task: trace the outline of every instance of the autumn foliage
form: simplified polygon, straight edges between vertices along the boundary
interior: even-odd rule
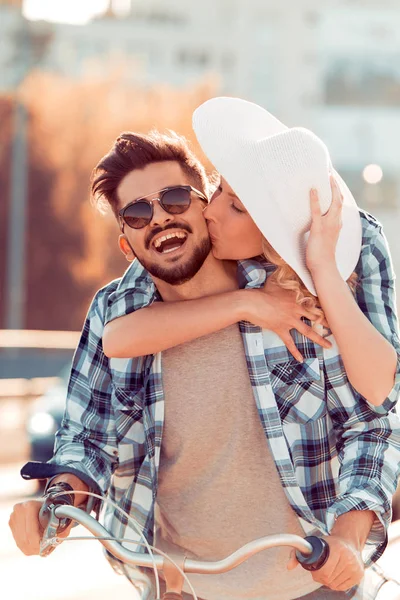
[[[87,80],[79,82],[38,72],[28,78],[20,91],[20,96],[29,114],[28,140],[29,146],[27,251],[27,265],[25,327],[29,329],[80,329],[92,296],[98,288],[122,274],[127,265],[117,247],[118,229],[113,215],[100,215],[89,201],[89,181],[92,168],[109,149],[114,139],[123,130],[146,132],[153,128],[163,130],[172,129],[186,136],[200,155],[191,127],[191,116],[195,107],[215,93],[215,84],[211,81],[205,81],[192,88],[178,89],[162,86],[151,88],[123,85],[120,73],[108,80]],[[14,99],[10,97],[0,97],[0,122],[8,124],[0,132],[0,183],[2,192],[1,213],[1,244],[0,281],[4,292],[5,285],[5,262],[10,175],[11,121]],[[5,293],[0,298],[1,328],[5,321]]]

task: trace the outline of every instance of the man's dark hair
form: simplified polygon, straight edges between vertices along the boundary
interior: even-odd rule
[[[107,202],[118,219],[119,203],[117,193],[117,189],[123,178],[133,170],[142,169],[149,164],[166,161],[175,161],[179,163],[184,173],[190,178],[190,182],[207,196],[209,182],[204,167],[189,148],[186,139],[172,131],[167,134],[163,134],[157,131],[152,131],[148,134],[143,134],[127,132],[122,133],[115,141],[110,151],[101,159],[92,172],[91,185],[92,198],[96,206],[102,211]]]

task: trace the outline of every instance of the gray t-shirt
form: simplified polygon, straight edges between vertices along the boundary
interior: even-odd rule
[[[251,386],[240,331],[236,324],[219,332],[163,352],[163,381],[165,393],[165,419],[162,443],[156,511],[156,545],[166,552],[172,551],[207,560],[221,559],[251,540],[267,535],[282,533],[305,534],[284,493],[258,414]],[[199,597],[209,600],[260,599],[291,600],[319,588],[310,575],[299,566],[293,571],[286,570],[290,549],[282,548],[263,551],[229,573],[218,575],[190,575],[191,580]]]

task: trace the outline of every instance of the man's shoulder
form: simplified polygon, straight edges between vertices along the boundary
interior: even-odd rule
[[[362,226],[362,243],[360,257],[355,270],[361,279],[365,278],[368,274],[375,271],[379,264],[379,270],[381,274],[386,276],[391,269],[391,262],[390,251],[386,237],[383,230],[383,227],[379,220],[369,213],[360,209],[360,215]]]
[[[96,294],[91,305],[90,314],[95,314],[100,317],[104,325],[109,321],[149,305],[153,302],[156,297],[156,289],[153,280],[149,274],[138,261],[134,261],[126,271],[122,277],[113,280],[100,289]]]
[[[92,318],[95,316],[99,316],[103,320],[110,302],[110,299],[116,291],[121,283],[122,277],[120,277],[111,281],[97,291],[94,296],[89,309],[88,313],[88,317]]]
[[[362,241],[363,245],[371,243],[371,240],[382,234],[382,225],[377,218],[372,215],[363,209],[359,209],[360,216],[362,228]]]
[[[105,301],[107,302],[110,296],[115,293],[116,289],[117,291],[122,281],[122,277],[113,280],[108,283],[98,290],[95,295],[93,300],[100,304]]]

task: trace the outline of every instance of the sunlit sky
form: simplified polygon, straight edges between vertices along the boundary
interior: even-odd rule
[[[24,6],[23,11],[26,18],[34,20],[42,19],[50,21],[78,24],[82,24],[87,22],[94,16],[98,14],[103,13],[109,4],[109,0],[24,0]],[[128,3],[124,0],[120,2],[123,5]]]

